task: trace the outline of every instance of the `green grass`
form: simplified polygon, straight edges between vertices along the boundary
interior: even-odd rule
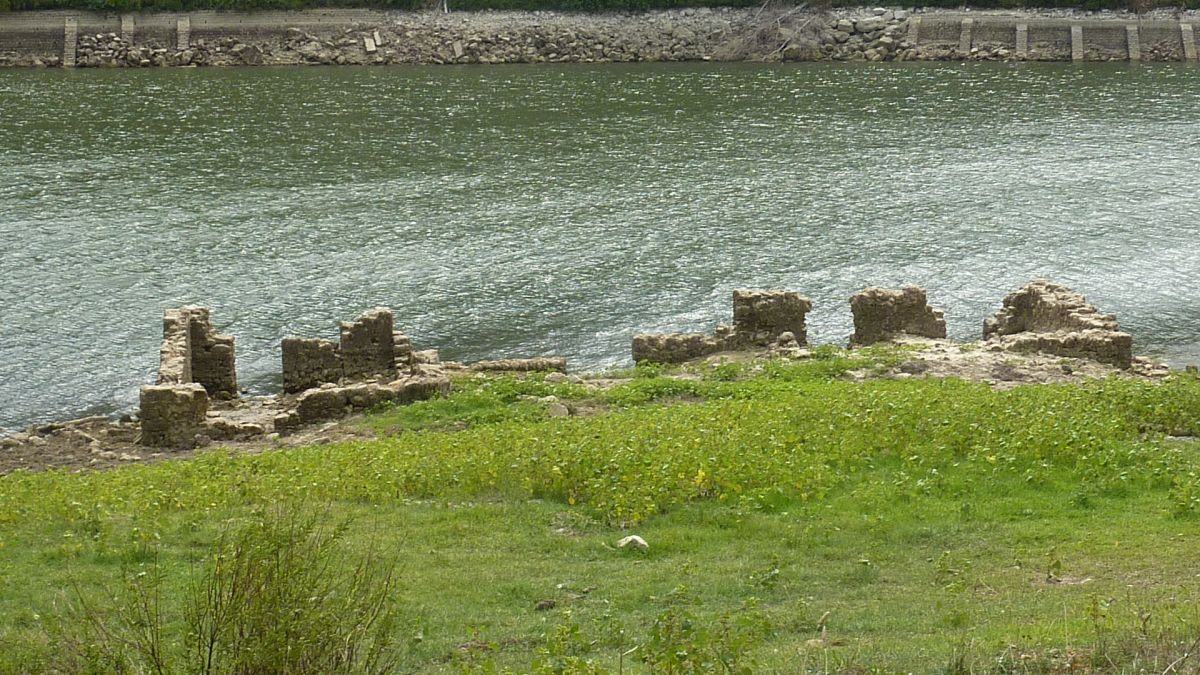
[[[698,368],[682,381],[650,369],[606,392],[531,378],[469,381],[448,398],[380,412],[364,423],[396,436],[238,457],[216,452],[191,460],[80,474],[14,474],[0,481],[0,672],[37,672],[55,650],[50,637],[75,584],[87,598],[116,589],[123,575],[159,561],[167,600],[181,598],[230,521],[244,522],[269,505],[316,504],[353,523],[345,538],[347,567],[365,546],[394,552],[401,622],[395,630],[405,672],[647,672],[773,672],[861,670],[1050,672],[1075,667],[1160,673],[1200,636],[1200,582],[1194,560],[1200,545],[1200,446],[1164,435],[1200,432],[1200,381],[1181,375],[1159,384],[1114,379],[1085,385],[1028,386],[1001,392],[961,381],[843,381],[839,374],[903,361],[904,352],[872,349],[852,358],[830,349],[801,364],[740,364]],[[536,397],[551,395],[596,414],[549,420]],[[614,542],[632,532],[648,540],[649,552],[617,550]],[[553,610],[534,611],[540,600],[555,600]]]

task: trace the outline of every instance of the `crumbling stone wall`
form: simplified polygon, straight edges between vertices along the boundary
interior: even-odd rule
[[[141,443],[149,446],[187,448],[194,444],[196,436],[204,429],[209,397],[232,399],[238,395],[233,336],[220,335],[212,327],[209,308],[187,306],[163,311],[163,338],[160,349],[160,367],[156,385],[142,387],[139,397],[139,416],[141,423]]]
[[[1115,331],[1119,329],[1115,315],[1102,314],[1080,294],[1064,286],[1052,283],[1044,279],[1037,279],[1005,297],[1000,311],[985,320],[983,332],[985,339],[1024,332],[1076,331],[1094,329]]]
[[[925,290],[916,286],[909,285],[900,289],[868,288],[853,295],[850,300],[855,330],[850,341],[852,345],[867,345],[891,340],[900,335],[908,335],[932,338],[945,338],[947,334],[943,311],[929,307]]]
[[[806,315],[813,305],[810,300],[796,292],[775,290],[734,290],[733,295],[734,326],[718,326],[714,334],[686,333],[640,334],[634,336],[631,347],[634,362],[678,363],[723,351],[759,347],[774,347],[782,335],[791,335],[787,342],[797,348],[807,346]]]
[[[341,358],[337,345],[331,341],[322,339],[285,338],[282,343],[283,390],[287,393],[297,393],[319,386],[324,383],[340,381],[343,373]]]
[[[725,336],[696,333],[679,333],[639,334],[634,336],[632,342],[632,356],[635,362],[666,363],[680,363],[729,349],[728,331]]]
[[[1040,278],[1004,298],[1002,309],[984,322],[983,338],[1011,351],[1034,351],[1078,358],[1085,358],[1127,369],[1132,361],[1132,336],[1120,330],[1115,316],[1101,313],[1080,294],[1065,287]]]
[[[399,374],[408,373],[417,362],[411,342],[407,336],[394,330],[394,315],[390,309],[378,307],[364,313],[353,321],[340,323],[340,342],[336,344],[324,339],[286,338],[282,342],[283,362],[283,386],[286,393],[297,393],[329,383],[337,384],[345,380],[393,379]]]
[[[190,323],[191,315],[187,308],[165,310],[163,320],[163,337],[160,349],[160,363],[157,383],[161,385],[172,384],[184,384],[192,382],[192,352]]]
[[[306,390],[298,399],[294,410],[276,416],[274,420],[275,429],[281,433],[287,433],[302,426],[339,418],[352,413],[364,411],[385,403],[405,404],[429,398],[440,393],[448,393],[451,382],[441,373],[413,373],[388,383],[367,382],[341,386],[326,384],[319,388]]]
[[[233,337],[216,333],[211,323],[209,308],[194,306],[185,307],[165,310],[163,321],[163,339],[160,351],[160,363],[158,384],[185,384],[193,382],[201,384],[210,396],[236,397],[238,393]]]
[[[410,339],[403,333],[397,331],[393,333],[393,360],[394,368],[399,372],[403,372],[415,365],[415,361],[414,350]]]
[[[153,385],[143,386],[140,391],[140,403],[141,445],[186,449],[194,445],[196,436],[203,430],[208,410],[208,396],[204,387],[197,383],[183,384]]]
[[[184,308],[191,312],[190,331],[192,380],[204,386],[209,395],[226,398],[237,397],[238,391],[233,337],[216,333],[211,323],[209,308],[201,307]]]
[[[734,290],[733,295],[733,314],[735,339],[742,344],[763,346],[773,344],[782,333],[790,332],[801,347],[807,344],[806,315],[812,308],[812,301],[796,292],[776,290]]]
[[[379,376],[392,376],[396,375],[395,360],[395,348],[393,330],[394,321],[392,311],[386,308],[377,307],[362,314],[352,322],[343,322],[340,327],[340,352],[344,377],[350,379],[364,379]]]

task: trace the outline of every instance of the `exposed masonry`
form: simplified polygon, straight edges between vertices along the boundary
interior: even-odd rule
[[[385,403],[409,403],[449,391],[450,383],[440,364],[436,351],[414,352],[411,342],[404,334],[394,331],[394,315],[390,309],[377,307],[362,314],[353,321],[340,323],[340,344],[318,339],[288,338],[283,341],[283,368],[285,393],[299,393],[294,409],[283,411],[273,419],[274,428],[283,433],[308,424],[338,418],[350,413],[369,409]]]
[[[437,13],[327,8],[306,11],[113,13],[57,10],[0,13],[0,66],[129,67],[185,66],[429,64],[739,60],[788,61],[1025,60],[1056,61],[1130,60],[1165,61],[1196,60],[1194,25],[1198,12],[1154,10],[1143,14],[1074,12],[1066,10],[959,11],[864,8],[780,16],[754,8],[697,8],[628,13],[494,12]],[[770,48],[760,52],[743,49],[749,36],[759,35]]]
[[[160,349],[160,365],[156,384],[142,387],[139,394],[141,427],[140,443],[151,446],[187,448],[194,446],[196,437],[208,430],[208,414],[210,398],[229,400],[236,398],[238,394],[233,336],[217,334],[212,325],[209,310],[198,305],[165,310],[163,317],[163,337]],[[243,429],[227,426],[212,432],[218,438],[245,431],[254,432],[255,428]]]
[[[717,352],[773,345],[786,335],[787,344],[802,347],[807,344],[806,315],[812,306],[811,300],[795,292],[778,290],[735,290],[732,297],[734,326],[718,326],[713,334],[681,333],[637,334],[632,341],[632,357],[638,362],[678,363]]]
[[[219,335],[212,327],[209,310],[203,307],[187,306],[181,308],[165,310],[163,321],[163,341],[160,350],[160,366],[158,380],[159,385],[196,383],[201,384],[210,396],[232,398],[238,395],[233,336]]]
[[[985,340],[1011,351],[1038,352],[1089,359],[1129,369],[1132,359],[1132,336],[1120,331],[1115,315],[1101,313],[1080,294],[1043,279],[1038,279],[1004,298],[1002,309],[984,322],[983,335]]]
[[[314,338],[287,338],[282,342],[284,393],[251,413],[230,402],[238,396],[233,337],[215,332],[208,308],[189,306],[164,311],[158,384],[141,387],[140,443],[157,447],[186,448],[216,440],[246,438],[275,431],[281,433],[389,403],[405,404],[449,391],[446,368],[486,371],[566,371],[566,360],[560,356],[482,361],[468,366],[441,363],[437,350],[416,351],[406,335],[395,330],[392,310],[379,306],[340,326],[339,342]],[[1120,331],[1115,317],[1098,312],[1084,297],[1068,288],[1038,279],[1006,297],[1001,310],[984,322],[984,344],[992,351],[1033,352],[1084,359],[1128,369],[1132,363],[1132,336]],[[718,326],[712,334],[684,333],[638,334],[632,339],[634,361],[677,363],[723,351],[748,350],[802,356],[807,345],[806,318],[813,302],[797,292],[782,290],[735,290],[732,295],[733,326]],[[867,288],[850,299],[855,329],[852,346],[911,337],[941,339],[947,335],[942,312],[929,306],[925,291],[915,285],[896,289]]]
[[[1100,313],[1079,294],[1068,288],[1038,279],[1006,297],[999,312],[985,321],[983,337],[989,349],[1039,353],[1087,359],[1128,369],[1132,362],[1132,336],[1120,331],[1114,316]],[[720,352],[763,347],[778,352],[806,347],[805,318],[812,303],[797,293],[785,291],[734,291],[735,326],[720,326],[713,334],[691,333],[638,334],[632,340],[632,355],[636,362],[679,363]],[[852,346],[903,340],[907,337],[943,339],[948,335],[942,311],[929,306],[925,290],[914,285],[898,289],[866,288],[850,299],[855,329],[850,341]]]
[[[911,285],[898,289],[868,288],[853,295],[850,299],[855,331],[850,340],[851,345],[865,345],[893,340],[903,335],[940,339],[946,337],[946,325],[942,311],[929,307],[925,289]]]
[[[325,384],[348,380],[395,376],[399,372],[408,370],[412,364],[412,346],[407,337],[394,331],[394,317],[390,309],[376,308],[361,315],[353,321],[340,323],[340,342],[336,344],[325,339],[285,338],[282,344],[283,389],[287,393],[296,393]]]

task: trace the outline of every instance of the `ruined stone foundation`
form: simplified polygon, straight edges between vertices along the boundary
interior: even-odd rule
[[[282,433],[313,423],[335,419],[387,403],[409,403],[449,391],[450,383],[437,359],[436,352],[415,352],[408,337],[394,330],[394,315],[389,308],[377,307],[362,314],[353,321],[340,323],[340,340],[338,344],[322,339],[288,338],[283,341],[283,383],[285,393],[299,393],[294,408],[274,417],[274,428]]]
[[[158,447],[191,448],[205,427],[210,397],[227,400],[238,396],[233,337],[219,334],[212,328],[209,308],[193,306],[165,310],[163,321],[163,338],[160,350],[160,366],[156,385],[142,387],[139,395],[141,427],[140,444]]]
[[[693,333],[663,333],[634,335],[631,346],[634,362],[679,363],[722,351],[775,345],[782,336],[787,336],[787,344],[802,347],[807,344],[806,315],[813,305],[810,300],[796,292],[777,290],[739,290],[732,292],[734,326],[718,326],[713,334]]]
[[[850,300],[855,330],[850,340],[851,345],[863,346],[892,340],[903,335],[940,339],[945,338],[947,334],[943,311],[929,307],[925,290],[916,286],[909,285],[900,289],[868,288],[853,295]]]
[[[1120,330],[1115,316],[1101,313],[1080,294],[1066,287],[1039,278],[1005,297],[1000,311],[985,320],[982,334],[985,340],[1006,350],[1021,352],[1039,352],[1068,357],[1085,358],[1129,369],[1132,361],[1132,336]]]

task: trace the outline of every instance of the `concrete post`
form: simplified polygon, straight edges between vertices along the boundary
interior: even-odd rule
[[[77,34],[78,28],[77,23],[77,19],[73,17],[67,17],[64,23],[64,42],[62,60],[63,68],[72,68],[76,66]]]
[[[132,44],[135,36],[135,26],[133,14],[123,14],[120,18],[120,31],[121,39],[128,44]]]
[[[961,21],[959,51],[963,54],[969,54],[972,44],[972,31],[974,19],[966,18]]]
[[[1128,57],[1130,61],[1141,61],[1139,30],[1137,24],[1128,24],[1126,27],[1127,39]]]
[[[1083,61],[1084,57],[1083,34],[1081,24],[1074,24],[1070,26],[1071,36],[1071,53],[1073,62],[1078,62]]]
[[[921,22],[921,17],[911,17],[909,20],[907,32],[907,40],[915,46],[919,43]]]
[[[185,16],[177,20],[177,50],[182,51],[186,50],[190,48],[190,17]]]
[[[1028,28],[1027,24],[1017,24],[1015,30],[1015,52],[1018,57],[1025,58],[1028,54]]]
[[[1192,24],[1185,23],[1181,23],[1180,27],[1183,45],[1184,60],[1193,62],[1197,61],[1197,51],[1193,28]]]

